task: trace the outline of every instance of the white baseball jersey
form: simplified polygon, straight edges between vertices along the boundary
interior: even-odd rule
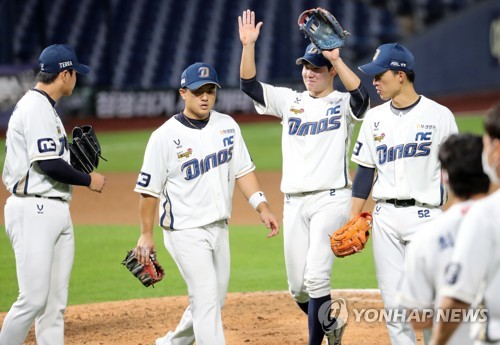
[[[371,194],[375,200],[386,199],[414,199],[421,203],[434,206],[440,206],[444,204],[447,198],[446,192],[441,182],[441,168],[438,158],[438,150],[441,143],[452,134],[457,133],[458,129],[453,114],[445,107],[421,95],[420,102],[406,114],[395,115],[390,108],[391,102],[387,102],[368,111],[360,131],[358,139],[353,150],[352,161],[360,165],[371,168],[376,168],[378,174]]]
[[[165,229],[182,229],[199,227],[220,220],[230,218],[235,179],[256,170],[243,139],[238,124],[229,116],[211,110],[209,123],[201,130],[186,127],[173,117],[167,121],[152,134],[147,146],[141,171],[135,188],[136,192],[148,194],[160,199],[160,225]]]
[[[500,289],[500,214],[498,210],[500,203],[500,190],[493,194],[475,203],[471,208],[461,225],[450,264],[446,269],[445,278],[446,282],[441,295],[455,298],[467,303],[481,302],[488,311],[488,322],[475,324],[472,327],[474,336],[479,339],[478,334],[484,333],[488,340],[500,344],[500,300],[498,296]]]
[[[351,94],[335,91],[326,97],[318,98],[311,97],[308,91],[297,92],[288,88],[276,87],[262,83],[266,107],[254,101],[255,108],[259,114],[273,115],[282,119],[282,128],[283,175],[281,185],[282,193],[296,193],[344,188],[351,185],[348,169],[347,153],[350,146],[350,139],[356,118],[351,111],[349,102]]]
[[[421,226],[408,246],[405,258],[403,277],[400,283],[399,294],[400,302],[404,307],[412,309],[431,309],[439,307],[441,299],[441,290],[444,284],[444,275],[445,269],[451,258],[459,227],[473,200],[454,205],[434,220]],[[468,323],[463,323],[447,344],[459,345],[472,344],[473,342],[469,335],[470,328]],[[435,317],[438,309],[435,309]]]
[[[17,104],[9,121],[9,125],[6,137],[6,156],[2,178],[9,192],[19,195],[38,195],[48,197],[59,197],[65,200],[71,200],[72,186],[64,183],[57,182],[43,173],[35,162],[43,160],[56,159],[60,158],[69,163],[70,157],[65,129],[57,113],[47,98],[37,91],[29,90]]]

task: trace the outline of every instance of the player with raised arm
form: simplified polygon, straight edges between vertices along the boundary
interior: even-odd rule
[[[442,298],[440,308],[444,311],[454,313],[466,310],[472,303],[478,303],[487,317],[482,320],[477,320],[471,327],[471,333],[476,345],[500,344],[500,300],[497,295],[500,290],[500,253],[499,249],[500,239],[500,215],[499,211],[500,199],[500,190],[497,191],[485,198],[476,202],[468,212],[460,227],[451,260],[446,269],[444,277],[445,285],[442,290]],[[484,127],[482,161],[483,169],[494,185],[500,185],[500,102],[487,113]],[[438,320],[431,341],[432,345],[441,345],[448,344],[449,339],[461,324],[455,320]]]
[[[255,167],[248,152],[239,127],[231,117],[213,110],[219,84],[216,71],[211,65],[204,63],[190,64],[182,74],[179,93],[185,104],[183,111],[173,116],[152,134],[145,151],[144,160],[135,189],[140,195],[140,211],[141,233],[136,249],[136,256],[141,263],[148,265],[150,254],[154,250],[153,225],[155,214],[159,210],[160,225],[163,229],[164,244],[177,265],[180,272],[188,287],[189,304],[177,328],[156,341],[156,345],[192,345],[195,341],[199,345],[222,345],[226,343],[221,318],[221,309],[224,304],[230,273],[230,260],[228,223],[231,213],[233,189],[236,182],[244,195],[260,215],[262,221],[270,230],[268,238],[279,234],[279,223],[271,212],[254,172]]]
[[[382,100],[389,101],[368,111],[353,150],[352,160],[359,165],[354,181],[351,214],[351,219],[361,212],[373,186],[372,196],[376,203],[373,214],[372,244],[377,278],[385,308],[392,309],[397,308],[397,287],[403,270],[406,246],[414,234],[415,227],[433,219],[441,213],[441,206],[448,200],[441,178],[441,166],[438,159],[439,146],[452,134],[457,133],[458,129],[453,115],[449,109],[417,93],[414,88],[415,64],[413,54],[405,47],[397,43],[390,43],[379,46],[371,63],[358,67],[361,71],[373,77],[373,84]],[[387,325],[392,344],[416,344],[415,334],[409,325],[403,322],[387,319]],[[375,170],[378,176],[374,182]]]
[[[321,306],[331,301],[331,287],[330,278],[334,256],[330,247],[329,235],[348,220],[351,192],[351,182],[349,177],[347,153],[355,121],[361,121],[369,105],[368,93],[357,76],[342,60],[339,49],[321,51],[312,44],[307,47],[303,56],[296,60],[297,65],[302,65],[302,78],[307,91],[301,92],[282,87],[277,87],[258,81],[255,59],[255,46],[263,22],[256,23],[254,11],[247,10],[238,18],[240,39],[243,47],[240,66],[241,90],[253,99],[258,114],[275,116],[283,120],[282,140],[283,172],[280,190],[285,194],[284,205],[284,248],[289,291],[302,310],[308,315],[309,345],[321,344],[326,332],[329,344],[340,344],[345,320],[328,325],[317,317]],[[338,75],[348,92],[340,92],[334,89],[333,82]]]
[[[453,197],[453,204],[441,215],[431,222],[425,223],[418,231],[408,246],[403,275],[399,289],[400,302],[406,309],[419,311],[422,321],[412,323],[414,329],[424,329],[424,336],[427,345],[430,338],[431,329],[439,314],[438,308],[440,304],[445,269],[451,258],[460,225],[469,208],[478,200],[487,195],[490,183],[482,168],[481,155],[483,146],[481,137],[470,134],[451,135],[441,146],[439,152],[439,160],[442,166],[443,181]],[[464,325],[447,344],[454,345],[464,345],[474,343],[469,334],[469,325]],[[425,313],[423,309],[434,310],[433,316]]]
[[[11,194],[5,204],[5,228],[15,254],[19,295],[4,319],[0,334],[0,345],[20,345],[24,343],[31,325],[35,322],[36,343],[40,345],[64,345],[64,314],[67,303],[69,281],[74,258],[74,232],[69,205],[72,195],[72,185],[86,186],[92,191],[101,192],[105,183],[105,177],[97,172],[85,173],[71,167],[68,142],[64,126],[55,108],[56,103],[63,97],[71,95],[76,84],[77,74],[89,74],[89,67],[79,63],[71,46],[56,44],[44,49],[39,57],[40,69],[35,87],[27,92],[17,104],[9,121],[6,137],[6,155],[2,178],[7,189]]]

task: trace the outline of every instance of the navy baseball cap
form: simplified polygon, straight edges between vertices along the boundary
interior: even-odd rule
[[[197,62],[187,67],[183,72],[181,76],[181,88],[187,88],[191,90],[195,90],[206,84],[214,84],[220,88],[221,86],[219,85],[218,78],[215,68],[209,64],[200,62]]]
[[[328,66],[332,66],[329,60],[325,58],[322,54],[322,51],[316,47],[313,43],[310,43],[306,48],[304,56],[299,58],[296,60],[296,64],[299,65],[303,64],[304,60],[308,62],[316,67]]]
[[[408,72],[414,70],[415,63],[413,54],[405,47],[397,43],[387,43],[389,44],[384,44],[378,47],[374,56],[372,62],[358,67],[365,74],[373,76],[380,74],[388,70],[395,70]]]
[[[65,70],[73,69],[77,72],[81,74],[88,74],[90,71],[89,67],[85,65],[78,62],[76,55],[73,49],[69,45],[55,44],[45,48],[40,55],[39,60],[41,71],[49,73],[58,73]]]

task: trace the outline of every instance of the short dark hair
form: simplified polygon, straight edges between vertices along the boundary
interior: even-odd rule
[[[45,84],[52,84],[57,77],[58,77],[59,73],[51,73],[40,71],[37,76],[36,81]]]
[[[466,133],[464,134],[456,134],[452,135],[441,145],[438,157],[443,169],[447,171],[450,187],[455,195],[461,198],[468,199],[477,194],[488,192],[490,182],[488,176],[483,172],[482,165],[482,151],[483,147],[482,138],[472,134]]]
[[[48,85],[53,83],[54,81],[58,76],[61,72],[55,73],[51,73],[40,71],[37,76],[36,80],[41,83],[46,84]],[[74,72],[74,70],[73,69],[68,69],[68,71],[70,74],[71,76]]]
[[[494,139],[500,139],[500,102],[499,102],[490,109],[487,113],[485,119],[484,127],[486,132],[488,136]]]

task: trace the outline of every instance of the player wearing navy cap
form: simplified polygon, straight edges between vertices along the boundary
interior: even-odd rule
[[[228,222],[231,213],[233,189],[236,182],[251,205],[259,212],[261,220],[270,230],[268,237],[278,235],[279,223],[271,212],[254,172],[255,167],[248,152],[237,123],[229,116],[212,110],[219,85],[216,71],[211,65],[204,63],[195,63],[186,68],[181,77],[180,95],[185,103],[184,111],[173,116],[152,134],[147,146],[142,167],[134,191],[141,193],[140,202],[141,236],[138,241],[136,255],[142,263],[148,263],[150,251],[154,250],[153,227],[155,212],[159,209],[160,225],[163,229],[165,246],[177,265],[180,272],[188,287],[189,304],[177,328],[156,341],[156,345],[192,345],[195,341],[199,345],[224,345],[225,341],[220,310],[224,303],[229,279],[230,265]]]
[[[34,320],[37,345],[62,345],[64,341],[64,313],[67,302],[69,280],[74,257],[74,234],[69,208],[72,192],[72,185],[88,186],[91,191],[101,192],[105,182],[105,177],[95,171],[88,175],[71,167],[66,132],[54,106],[61,97],[71,95],[76,83],[77,73],[88,74],[90,69],[79,62],[71,46],[55,44],[45,48],[39,58],[41,68],[35,87],[27,92],[17,104],[9,121],[6,138],[6,155],[3,173],[3,181],[11,195],[7,200],[5,208],[5,219],[6,231],[15,253],[19,295],[4,320],[0,335],[0,345],[22,345]]]
[[[438,148],[450,135],[459,132],[453,115],[447,108],[417,93],[414,88],[415,66],[413,54],[405,47],[397,43],[383,44],[377,49],[372,62],[358,67],[361,71],[373,77],[373,84],[381,99],[388,102],[369,110],[361,127],[358,139],[353,150],[352,160],[359,165],[354,179],[351,218],[360,213],[373,187],[372,196],[376,203],[373,214],[373,251],[378,283],[386,309],[397,309],[396,292],[404,265],[406,246],[414,233],[416,226],[432,220],[441,213],[441,206],[448,200],[441,178],[441,166],[438,160]],[[388,319],[387,324],[392,344],[416,344],[415,336],[410,326],[400,320]],[[376,170],[377,178],[373,179]]]
[[[287,88],[273,86],[258,81],[255,60],[255,46],[263,22],[256,23],[254,11],[246,10],[239,18],[239,34],[243,47],[240,72],[242,90],[253,99],[258,114],[277,116],[282,122],[282,139],[283,171],[281,190],[285,195],[284,206],[284,248],[289,291],[299,306],[308,316],[309,344],[321,344],[326,333],[329,344],[340,344],[345,320],[335,323],[330,320],[320,320],[318,314],[321,306],[331,303],[331,289],[330,278],[334,257],[328,239],[331,234],[348,220],[351,192],[351,182],[348,170],[348,151],[353,128],[356,121],[362,120],[369,105],[368,94],[358,77],[342,60],[339,49],[323,52],[311,44],[307,46],[304,55],[295,61],[301,66],[303,82],[307,90],[300,92]],[[341,92],[334,89],[334,78],[338,75],[348,92]]]

